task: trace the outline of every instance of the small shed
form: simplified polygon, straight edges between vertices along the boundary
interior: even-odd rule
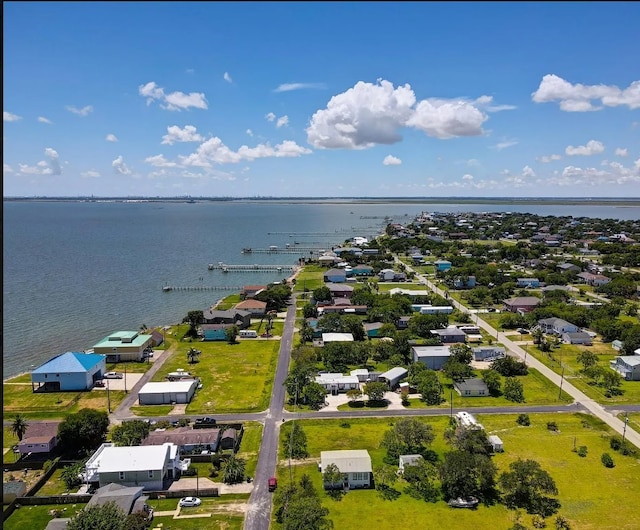
[[[17,497],[21,497],[25,495],[27,490],[27,486],[25,482],[21,481],[13,480],[14,481],[3,482],[3,504],[9,504],[14,501]]]
[[[236,443],[237,443],[238,435],[237,430],[231,427],[226,429],[225,429],[220,439],[220,449],[235,449]]]
[[[411,466],[419,464],[423,459],[422,455],[416,454],[409,455],[399,455],[399,473],[404,473],[404,466]]]
[[[184,380],[180,381],[154,382],[146,383],[140,390],[138,394],[140,405],[148,405],[169,404],[176,403],[185,404],[190,402],[195,392],[198,383],[197,380]]]
[[[496,435],[492,435],[488,436],[488,441],[492,448],[493,453],[494,452],[502,452],[504,451],[503,444],[502,440]]]
[[[401,394],[409,394],[410,390],[410,384],[407,382],[403,382],[399,384],[399,386]]]

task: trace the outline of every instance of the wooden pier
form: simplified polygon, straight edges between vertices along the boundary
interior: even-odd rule
[[[166,285],[162,287],[163,292],[178,291],[240,291],[244,288],[241,286],[174,286]]]
[[[279,248],[246,248],[242,250],[243,254],[259,253],[276,254],[305,254],[309,252],[323,252],[327,250],[327,248],[303,246],[289,246],[291,247]]]
[[[295,265],[265,265],[255,264],[251,265],[235,264],[225,264],[221,262],[217,264],[208,264],[208,270],[221,270],[224,272],[284,272],[282,271],[290,272],[296,270],[297,266]]]

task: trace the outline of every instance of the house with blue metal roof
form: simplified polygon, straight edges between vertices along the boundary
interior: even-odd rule
[[[89,354],[81,352],[67,352],[54,357],[31,372],[32,391],[81,391],[91,389],[96,381],[102,378],[106,370],[106,356],[98,354]]]

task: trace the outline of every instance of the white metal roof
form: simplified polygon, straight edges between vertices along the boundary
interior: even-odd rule
[[[322,338],[323,342],[350,342],[354,341],[353,335],[350,333],[323,333]]]
[[[418,358],[427,357],[435,357],[450,356],[451,354],[450,349],[448,345],[441,345],[437,346],[414,346],[413,349]]]
[[[315,381],[320,384],[358,384],[360,379],[355,375],[344,375],[340,373],[324,373],[316,376]]]
[[[104,448],[99,456],[99,461],[95,463],[99,473],[111,472],[130,471],[163,470],[170,457],[171,446],[175,444],[166,443],[158,446],[129,446],[117,447],[113,446]]]
[[[196,380],[187,380],[183,381],[150,382],[146,383],[140,390],[138,394],[174,393],[189,392],[192,386],[196,384]]]
[[[371,459],[367,450],[338,450],[336,451],[321,451],[321,470],[323,473],[328,465],[332,463],[337,466],[341,473],[367,472],[371,474],[372,470]]]

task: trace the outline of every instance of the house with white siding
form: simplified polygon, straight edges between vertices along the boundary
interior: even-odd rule
[[[372,467],[370,455],[367,450],[340,450],[336,451],[322,451],[319,465],[319,469],[323,474],[330,464],[335,464],[342,474],[342,481],[338,483],[324,483],[324,489],[370,488],[372,481]]]

